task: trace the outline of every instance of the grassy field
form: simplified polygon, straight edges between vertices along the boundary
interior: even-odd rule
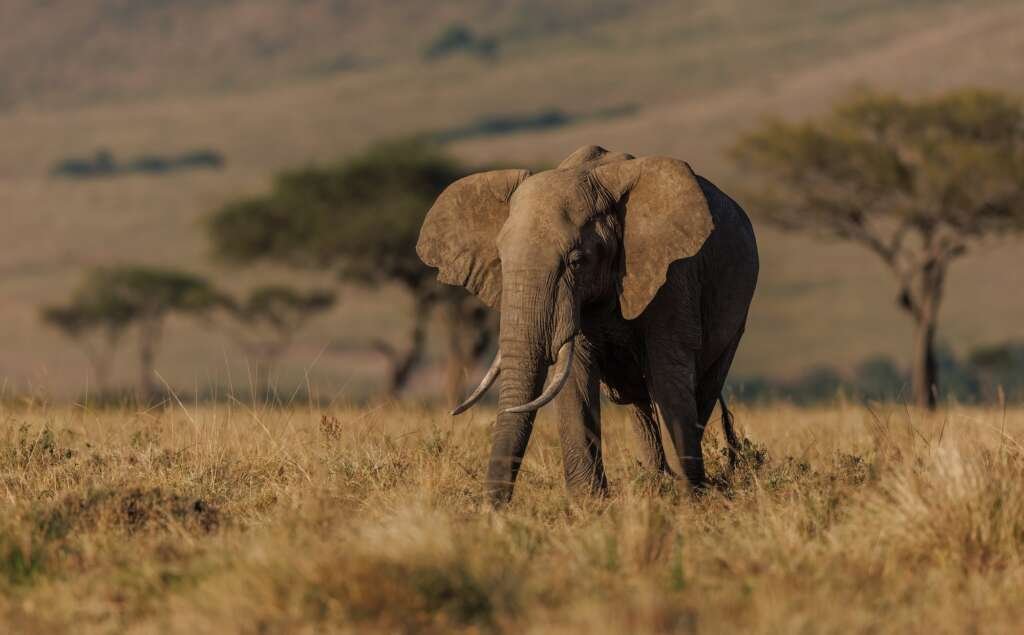
[[[81,394],[89,373],[84,358],[38,319],[38,306],[63,300],[89,267],[128,262],[180,267],[213,275],[221,285],[241,289],[271,279],[308,284],[325,281],[290,272],[229,270],[212,264],[200,220],[227,200],[265,190],[278,169],[351,155],[378,139],[462,127],[486,116],[532,113],[553,107],[574,115],[629,106],[618,116],[583,119],[555,129],[464,139],[449,148],[466,161],[520,166],[556,161],[582,144],[597,143],[639,154],[662,153],[683,157],[729,192],[741,192],[744,182],[725,154],[737,135],[768,115],[795,117],[819,113],[860,84],[915,95],[972,85],[1020,90],[1024,8],[1010,0],[983,0],[966,7],[954,2],[813,1],[654,3],[620,1],[549,3],[527,0],[496,5],[459,0],[427,12],[418,3],[250,2],[110,2],[46,3],[18,0],[0,6],[0,71],[7,80],[0,89],[0,164],[0,381],[15,390],[68,398]],[[909,350],[909,323],[895,307],[896,288],[872,257],[855,248],[783,235],[759,224],[762,277],[748,333],[737,360],[738,373],[790,376],[821,362],[846,369],[877,352],[904,359]],[[369,335],[401,336],[405,304],[396,294],[344,289],[338,309],[301,334],[284,367],[283,385],[309,379],[329,393],[344,387],[349,397],[380,379],[383,363],[371,355],[338,355],[331,344],[365,341]],[[958,352],[1024,335],[1022,295],[1012,293],[1023,246],[1019,241],[981,246],[952,270],[939,335]],[[171,321],[157,369],[173,386],[188,390],[223,386],[247,374],[247,362],[224,334],[187,321]],[[88,156],[103,147],[122,160],[147,154],[171,155],[197,148],[213,148],[226,156],[226,169],[77,181],[48,177],[51,166],[70,156]],[[428,64],[419,52],[446,24],[462,21],[501,42],[497,61],[460,56]],[[116,381],[129,386],[135,378],[133,342],[127,341],[115,367]],[[368,58],[350,67],[332,67],[329,61],[356,51]]]
[[[634,459],[624,411],[608,407],[605,447],[612,492],[606,500],[571,503],[564,492],[555,423],[542,413],[512,507],[496,514],[479,497],[493,413],[484,409],[455,421],[436,410],[399,404],[346,405],[378,388],[384,361],[357,348],[371,336],[402,338],[409,304],[395,289],[341,289],[339,308],[299,335],[278,379],[285,391],[300,383],[332,406],[255,410],[234,399],[203,405],[196,394],[246,392],[252,369],[224,331],[172,318],[157,367],[161,380],[190,396],[153,410],[101,410],[59,405],[94,389],[85,359],[38,320],[39,305],[62,301],[90,267],[121,263],[173,266],[208,274],[230,290],[283,281],[303,286],[336,284],[333,277],[264,268],[233,270],[212,262],[201,219],[228,200],[266,190],[277,170],[353,155],[377,140],[471,127],[483,119],[559,110],[567,125],[512,134],[463,137],[447,147],[468,164],[551,164],[582,144],[682,157],[729,192],[741,192],[746,180],[727,158],[729,145],[764,116],[813,116],[859,85],[921,96],[973,84],[1018,92],[1024,83],[1024,7],[1014,0],[950,0],[594,1],[418,2],[85,0],[69,3],[10,0],[0,4],[0,558],[0,632],[765,632],[1017,632],[1024,615],[1024,411],[949,406],[933,416],[898,407],[739,407],[737,423],[751,441],[737,472],[726,474],[718,425],[704,447],[717,486],[697,499],[675,481],[644,473]],[[846,369],[877,352],[904,359],[911,327],[895,308],[895,288],[880,265],[856,248],[782,234],[758,224],[763,275],[734,373],[787,377],[821,362]],[[1024,335],[1024,297],[1015,291],[1024,242],[982,244],[951,272],[940,336],[958,352]],[[201,147],[224,154],[225,169],[72,181],[48,175],[57,162],[107,149],[119,159],[175,155]],[[462,54],[427,62],[423,49],[453,22],[499,43],[494,59]],[[128,340],[116,359],[116,382],[134,382],[134,342]],[[411,387],[418,396],[437,395],[433,375],[424,372]]]
[[[609,409],[605,447],[612,492],[608,499],[574,506],[565,499],[554,423],[541,415],[512,507],[498,514],[482,506],[479,495],[491,416],[483,411],[454,422],[440,413],[401,406],[253,411],[240,404],[198,409],[182,402],[164,410],[108,412],[9,406],[0,411],[0,625],[3,632],[597,632],[729,632],[798,633],[1017,632],[1024,615],[1024,412],[951,407],[931,417],[899,408],[875,411],[847,404],[807,411],[785,406],[738,410],[737,422],[751,442],[738,472],[723,475],[718,425],[704,448],[719,486],[697,500],[678,484],[643,473],[633,459],[622,410]]]

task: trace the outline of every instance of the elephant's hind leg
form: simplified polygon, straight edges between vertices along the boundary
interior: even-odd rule
[[[648,343],[648,362],[652,395],[659,417],[664,423],[678,457],[680,466],[687,479],[694,488],[702,488],[707,485],[701,444],[703,433],[703,424],[699,419],[696,390],[694,351]]]
[[[641,402],[632,406],[634,416],[633,425],[638,447],[639,459],[644,468],[649,470],[668,474],[672,474],[665,455],[661,437],[660,427],[650,402]]]
[[[735,467],[740,449],[740,444],[734,430],[732,414],[728,409],[722,393],[726,379],[739,344],[742,333],[739,333],[718,358],[704,373],[698,385],[697,394],[700,425],[706,427],[716,404],[720,402],[723,428],[727,445],[730,467]]]
[[[560,440],[563,452],[563,462],[567,487],[573,496],[604,495],[607,491],[607,482],[603,465],[601,440],[600,405],[600,385],[599,374],[589,345],[583,336],[578,336],[575,356],[570,380],[556,398]]]

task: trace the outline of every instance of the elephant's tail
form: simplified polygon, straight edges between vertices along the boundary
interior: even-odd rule
[[[728,408],[724,397],[720,394],[719,399],[722,415],[722,424],[727,443],[730,468],[735,468],[738,461],[741,448],[740,443],[735,431],[734,426],[733,416]]]

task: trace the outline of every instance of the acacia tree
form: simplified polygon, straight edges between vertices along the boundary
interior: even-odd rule
[[[458,393],[467,360],[480,355],[489,343],[487,311],[462,289],[444,288],[415,254],[415,245],[424,215],[445,186],[469,172],[428,143],[412,140],[377,145],[358,157],[336,164],[286,172],[278,176],[268,195],[230,203],[209,217],[208,231],[216,253],[226,261],[243,264],[264,260],[295,267],[334,270],[343,280],[369,286],[392,282],[410,294],[413,304],[406,343],[403,347],[384,337],[371,339],[369,346],[389,360],[389,393],[400,393],[424,357],[429,322],[437,307],[443,307],[448,329],[448,393]]]
[[[129,308],[115,303],[102,304],[94,298],[80,292],[75,294],[68,304],[43,307],[41,311],[41,319],[58,330],[78,345],[83,351],[92,367],[99,390],[103,393],[110,390],[110,374],[114,355],[125,330],[129,326],[132,316]]]
[[[121,266],[98,269],[91,273],[79,293],[83,297],[90,298],[101,306],[118,307],[137,328],[138,342],[140,395],[149,401],[161,393],[155,382],[155,361],[161,344],[165,320],[172,313],[182,313],[200,316],[217,307],[224,306],[227,299],[202,277],[180,271],[136,266]]]
[[[734,152],[746,173],[760,175],[760,188],[749,193],[769,219],[786,229],[810,232],[855,242],[867,248],[884,262],[899,283],[898,305],[912,318],[915,328],[911,369],[914,400],[920,406],[934,408],[937,396],[936,327],[946,278],[951,263],[981,239],[1024,228],[1024,110],[1018,100],[994,92],[967,90],[917,102],[878,94],[859,95],[842,104],[823,120],[798,123],[771,121],[741,139]]]
[[[244,301],[231,303],[228,312],[241,328],[231,330],[232,335],[255,361],[256,367],[255,387],[260,397],[269,397],[272,390],[270,381],[273,368],[292,343],[296,334],[313,317],[334,307],[335,296],[331,291],[317,290],[305,292],[280,285],[269,285],[252,290]]]
[[[228,299],[203,278],[181,271],[135,266],[98,268],[88,274],[67,305],[43,308],[42,319],[58,328],[81,345],[92,362],[99,382],[106,387],[112,355],[125,330],[132,326],[137,327],[138,339],[140,394],[143,399],[152,399],[160,392],[154,381],[154,367],[162,337],[164,321],[172,313],[184,313],[199,317],[218,307],[227,306]],[[102,346],[93,341],[99,335]]]

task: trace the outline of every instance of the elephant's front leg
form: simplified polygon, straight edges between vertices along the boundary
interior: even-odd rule
[[[599,376],[591,345],[583,336],[578,336],[570,381],[558,395],[556,403],[566,482],[572,497],[602,495],[607,492],[607,482],[603,465],[601,442]]]
[[[695,352],[681,349],[677,346],[665,345],[648,345],[649,376],[653,400],[658,413],[666,428],[678,456],[681,469],[693,487],[700,488],[706,485],[706,480],[702,450],[703,425],[700,420],[696,401]]]

